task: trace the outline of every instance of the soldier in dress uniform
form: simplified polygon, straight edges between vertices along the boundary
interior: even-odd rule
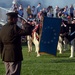
[[[7,22],[2,28],[0,32],[0,52],[1,58],[4,63],[6,71],[6,75],[20,75],[21,67],[22,64],[21,63],[23,59],[22,53],[21,40],[21,36],[26,35],[24,36],[29,35],[31,35],[32,31],[31,25],[26,25],[25,30],[23,30],[17,26],[18,14],[19,13],[14,12],[10,12],[8,13],[7,14]]]
[[[66,24],[67,20],[63,19],[62,22],[60,32],[58,44],[57,50],[58,49],[60,54],[62,54],[64,48],[64,52],[66,49],[67,41],[66,36],[68,33],[68,28]]]
[[[67,37],[66,37],[69,41],[71,44],[71,51],[70,58],[73,58],[74,56],[75,44],[75,18],[73,18],[73,21],[67,23],[67,25],[69,29],[69,33]]]
[[[71,43],[71,51],[70,58],[73,58],[74,56],[75,44],[75,18],[73,18],[72,24],[69,24],[70,28],[71,28],[71,32],[70,36],[72,37],[70,37]]]

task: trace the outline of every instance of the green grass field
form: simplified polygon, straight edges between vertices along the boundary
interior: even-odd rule
[[[27,46],[23,46],[25,45],[21,46],[23,47],[23,55],[24,61],[23,59],[22,64],[21,75],[75,75],[75,58],[69,58],[70,54],[70,50],[68,50],[62,54],[58,54],[58,52],[56,57],[55,57],[51,55],[47,54],[41,55],[40,57],[36,57],[36,54],[34,50],[35,50],[34,46],[33,45],[33,50],[31,54],[29,55],[27,51]],[[5,70],[3,62],[2,62],[0,58],[0,75],[5,75]]]

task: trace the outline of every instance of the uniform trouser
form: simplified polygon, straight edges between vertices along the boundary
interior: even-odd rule
[[[21,67],[21,61],[19,62],[4,62],[6,71],[6,74],[4,75],[20,75]]]
[[[57,50],[58,48],[60,55],[63,51],[64,48],[64,52],[67,48],[67,39],[64,37],[63,39],[60,35],[59,37],[58,45]]]
[[[64,39],[63,43],[64,45],[63,46],[65,52],[68,48],[67,46],[68,42],[67,38],[65,36]]]
[[[57,49],[58,49],[60,54],[62,53],[62,42],[63,40],[61,36],[59,36],[58,46]]]
[[[74,57],[74,48],[75,44],[75,40],[74,38],[71,42],[71,56],[69,57]]]

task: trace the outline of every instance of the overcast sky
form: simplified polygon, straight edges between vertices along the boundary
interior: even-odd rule
[[[24,6],[27,6],[28,4],[32,5],[36,5],[40,2],[42,5],[47,7],[48,5],[52,5],[54,8],[57,4],[59,7],[63,7],[67,5],[68,5],[68,6],[75,3],[75,0],[16,0],[21,2],[18,3],[22,2]],[[13,0],[0,0],[0,6],[3,7],[11,7],[12,3]]]

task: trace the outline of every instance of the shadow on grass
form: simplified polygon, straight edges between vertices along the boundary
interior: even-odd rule
[[[75,63],[75,58],[60,58],[62,59],[58,58],[56,59],[51,61],[51,63]]]

